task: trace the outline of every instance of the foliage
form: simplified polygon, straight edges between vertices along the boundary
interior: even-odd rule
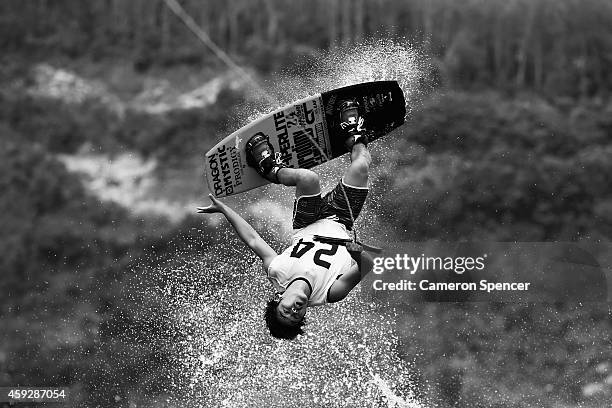
[[[397,239],[571,240],[585,238],[608,240],[612,237],[612,144],[612,106],[605,105],[612,83],[612,7],[608,0],[375,1],[349,0],[290,2],[279,0],[234,0],[223,2],[180,1],[210,36],[239,62],[268,72],[337,43],[348,45],[372,37],[409,39],[431,56],[444,85],[464,89],[433,97],[414,113],[396,144],[385,150],[386,167],[374,182],[374,193],[381,192],[380,217]],[[91,61],[104,69],[112,58],[128,60],[140,74],[183,64],[199,69],[219,63],[158,0],[62,1],[0,1],[0,80],[5,86],[0,94],[0,294],[3,342],[0,346],[0,384],[73,384],[80,394],[79,399],[100,406],[130,390],[157,396],[167,380],[158,369],[167,357],[149,330],[163,325],[142,312],[143,306],[157,308],[156,299],[129,299],[121,294],[134,266],[172,264],[173,245],[192,245],[195,252],[228,234],[208,233],[195,218],[175,226],[160,220],[135,218],[124,208],[95,200],[53,155],[88,149],[110,153],[133,150],[171,165],[207,148],[218,133],[226,133],[226,118],[239,97],[230,91],[221,94],[217,104],[205,110],[173,111],[159,116],[128,109],[123,117],[92,100],[83,104],[66,104],[21,93],[11,85],[34,61],[58,58]],[[428,304],[408,307],[402,334],[404,358],[416,357],[423,381],[437,386],[441,406],[506,407],[583,404],[582,385],[597,378],[593,366],[609,360],[610,312],[600,305],[579,307],[575,305]],[[531,395],[524,400],[508,399],[508,395]]]
[[[162,372],[155,370],[167,358],[146,330],[164,325],[141,312],[143,305],[155,309],[155,299],[129,299],[122,295],[121,286],[129,283],[128,272],[136,259],[143,266],[171,262],[172,243],[193,243],[203,238],[194,219],[177,226],[136,220],[120,207],[94,200],[50,152],[74,151],[79,143],[92,142],[106,131],[85,107],[67,106],[26,97],[5,100],[1,116],[0,185],[2,189],[0,245],[5,249],[2,264],[3,315],[10,316],[8,330],[27,330],[28,335],[45,339],[39,343],[22,344],[15,336],[3,346],[12,356],[8,364],[0,367],[11,383],[53,380],[77,385],[81,399],[100,404],[133,389],[159,394],[165,384]],[[611,123],[605,106],[584,104],[569,108],[528,94],[510,99],[497,92],[457,93],[436,96],[414,113],[409,125],[389,156],[392,166],[376,182],[376,188],[386,188],[380,214],[402,214],[401,219],[389,216],[389,228],[395,224],[399,239],[482,237],[501,240],[575,239],[581,237],[610,238],[611,200],[609,193],[612,151],[606,136]],[[607,315],[599,307],[498,305],[468,306],[441,304],[407,310],[418,330],[407,327],[401,331],[406,355],[418,354],[422,379],[437,387],[439,403],[453,405],[463,400],[484,407],[504,400],[483,396],[483,389],[492,390],[520,372],[522,380],[504,394],[532,395],[524,398],[551,400],[545,389],[560,390],[555,399],[580,401],[583,382],[595,377],[593,365],[606,358],[599,353],[606,330]],[[129,113],[116,126],[104,149],[128,148],[178,161],[201,142],[198,128],[208,121],[189,111],[160,117]],[[558,338],[567,339],[552,353],[547,348]],[[567,367],[568,354],[580,362],[580,366]],[[168,135],[178,135],[176,145],[166,142]],[[532,387],[533,393],[519,392],[518,387]],[[119,394],[105,394],[102,390],[114,388]],[[97,124],[87,131],[88,119]],[[65,134],[62,144],[53,141]],[[546,325],[536,322],[549,316]],[[62,323],[60,316],[71,316]]]
[[[582,388],[590,382],[600,381],[602,376],[593,367],[612,358],[609,349],[609,311],[604,305],[481,303],[461,304],[444,303],[440,304],[415,304],[406,307],[399,331],[402,335],[403,354],[414,359],[415,366],[423,367],[423,381],[437,388],[437,402],[440,406],[515,407],[574,404],[597,407],[605,405],[605,395],[584,399]]]
[[[434,99],[415,114],[396,149],[399,153],[414,150],[415,142],[420,148],[408,167],[399,160],[380,182],[393,190],[393,194],[385,194],[382,214],[389,214],[389,222],[397,222],[392,214],[408,214],[401,222],[404,238],[420,240],[441,237],[452,239],[478,236],[501,240],[570,240],[588,237],[602,239],[610,239],[609,212],[610,196],[607,191],[612,182],[612,148],[601,125],[609,126],[609,108],[592,105],[588,119],[579,113],[585,108],[578,106],[568,112],[538,97],[528,96],[506,99],[496,92],[478,94],[452,93]]]
[[[237,95],[230,91],[225,91],[219,97],[217,103],[204,110],[197,109],[173,111],[161,115],[129,110],[122,117],[93,101],[83,104],[68,104],[49,99],[39,98],[20,93],[14,95],[0,94],[0,121],[11,129],[10,138],[37,145],[52,153],[74,153],[85,145],[94,151],[117,152],[128,150],[136,151],[146,156],[154,156],[163,160],[174,159],[180,160],[196,151],[205,151],[218,134],[226,130],[224,126],[228,113],[237,100]]]
[[[180,2],[213,40],[241,62],[267,70],[277,69],[285,61],[292,61],[296,55],[339,44],[349,44],[373,37],[408,38],[433,57],[446,84],[466,86],[491,86],[508,89],[532,88],[553,95],[582,96],[609,94],[612,83],[612,76],[606,68],[612,64],[612,6],[608,0],[503,0],[471,1],[440,0],[432,1],[414,0],[406,1],[320,0],[297,4],[279,0],[238,0],[204,3],[193,0]],[[95,60],[118,57],[130,58],[138,70],[145,71],[155,65],[169,66],[178,64],[209,65],[218,59],[208,50],[203,51],[202,46],[160,0],[117,0],[102,2],[63,1],[53,2],[8,0],[0,3],[0,48],[9,53],[45,56],[65,55],[70,58],[86,57]]]
[[[2,271],[0,311],[3,333],[11,333],[2,344],[2,350],[11,357],[7,360],[0,360],[0,381],[5,384],[72,384],[84,394],[76,398],[89,399],[87,387],[103,381],[117,382],[122,378],[126,385],[140,381],[140,376],[152,374],[139,368],[148,361],[150,350],[156,350],[155,345],[140,339],[139,349],[122,342],[123,330],[115,319],[123,313],[133,324],[130,329],[136,338],[146,339],[145,327],[138,328],[138,317],[128,313],[129,301],[121,298],[121,283],[129,274],[133,261],[152,253],[162,259],[170,241],[199,225],[199,220],[189,219],[182,224],[173,226],[165,222],[137,220],[124,209],[110,203],[102,203],[87,193],[76,175],[72,174],[40,144],[21,140],[4,126],[0,143],[0,223],[4,226],[0,232],[0,267]],[[132,358],[112,359],[119,349],[129,349]],[[106,361],[113,366],[113,373],[106,372],[96,361]],[[114,334],[117,340],[100,343],[101,337]],[[23,336],[37,341],[23,341]]]

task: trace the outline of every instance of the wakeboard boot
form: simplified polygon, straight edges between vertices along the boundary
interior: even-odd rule
[[[273,147],[269,142],[268,136],[261,132],[259,132],[249,139],[245,147],[247,158],[247,162],[250,166],[255,168],[258,173],[269,181],[276,184],[280,184],[277,173],[282,168],[287,167],[282,160],[279,152],[275,153]]]
[[[359,111],[359,104],[353,100],[345,100],[340,105],[340,126],[345,138],[345,146],[349,152],[350,152],[355,144],[361,143],[367,146],[368,142],[368,139],[364,125],[364,120]]]

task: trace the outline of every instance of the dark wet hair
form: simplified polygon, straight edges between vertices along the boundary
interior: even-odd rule
[[[268,301],[265,310],[265,321],[271,335],[276,338],[283,339],[287,339],[291,340],[304,333],[302,329],[304,325],[304,319],[295,325],[288,325],[286,324],[278,318],[276,310],[280,302],[273,299]]]

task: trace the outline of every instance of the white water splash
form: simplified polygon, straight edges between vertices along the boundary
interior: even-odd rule
[[[299,99],[338,88],[371,81],[396,80],[404,92],[408,114],[419,104],[424,94],[431,91],[431,81],[427,80],[432,67],[426,56],[406,39],[399,40],[378,39],[343,47],[339,47],[323,52],[305,66],[287,68],[266,83],[267,90],[279,100],[275,107],[264,100],[259,100],[255,105],[255,111],[244,110],[251,113],[242,118],[245,124],[262,115]],[[254,94],[251,99],[256,99]]]
[[[239,407],[283,406],[292,407],[342,407],[351,406],[370,407],[421,408],[426,407],[416,398],[413,390],[419,386],[411,379],[415,367],[398,356],[399,341],[395,331],[396,320],[392,313],[361,299],[359,288],[341,303],[308,311],[306,333],[294,341],[274,340],[267,332],[263,318],[263,307],[271,291],[257,260],[249,255],[232,255],[228,248],[236,242],[221,246],[215,245],[205,254],[191,249],[187,242],[171,261],[172,267],[164,264],[136,275],[140,283],[133,287],[134,295],[160,300],[164,310],[156,311],[167,323],[154,330],[158,343],[165,344],[170,357],[170,365],[165,367],[172,384],[166,391],[171,406],[198,407],[216,406]]]
[[[426,406],[415,394],[421,385],[412,377],[417,368],[400,356],[400,342],[396,332],[396,316],[390,311],[361,299],[359,287],[340,303],[308,310],[306,334],[293,341],[278,340],[271,337],[264,326],[263,311],[266,300],[273,292],[262,271],[260,262],[228,231],[226,223],[221,223],[213,233],[227,236],[226,244],[207,247],[205,253],[190,251],[188,243],[172,258],[173,268],[162,264],[140,276],[142,285],[149,284],[149,275],[161,280],[159,286],[151,288],[151,297],[160,298],[164,309],[161,313],[169,324],[158,331],[161,343],[166,343],[172,358],[168,369],[171,385],[166,391],[170,405],[188,407],[252,407],[275,406],[300,407],[367,407],[422,408]],[[360,82],[376,80],[397,80],[403,88],[407,101],[415,102],[422,91],[418,82],[425,72],[418,53],[405,44],[381,41],[348,48],[339,48],[321,55],[309,69],[298,71],[285,70],[268,88],[279,97],[279,106],[262,105],[242,110],[250,113],[235,122],[238,127],[277,107],[316,93]],[[255,213],[261,207],[254,203],[273,202],[289,208],[292,192],[277,186],[271,186],[234,198]],[[324,188],[334,184],[346,162],[338,159],[333,166],[318,167]],[[361,217],[376,219],[367,206]],[[290,214],[276,209],[275,213]]]

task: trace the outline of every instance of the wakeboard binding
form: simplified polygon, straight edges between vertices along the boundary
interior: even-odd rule
[[[268,136],[262,132],[258,132],[248,140],[246,147],[247,163],[252,167],[263,177],[273,183],[278,184],[280,183],[278,179],[278,171],[282,168],[287,167],[281,159],[281,154],[277,152],[275,153],[272,145],[270,144]]]
[[[341,103],[339,108],[340,114],[340,126],[345,137],[345,146],[349,152],[350,152],[355,144],[361,143],[367,147],[368,141],[367,132],[364,126],[364,118],[360,114],[360,106],[355,100],[346,100]]]

